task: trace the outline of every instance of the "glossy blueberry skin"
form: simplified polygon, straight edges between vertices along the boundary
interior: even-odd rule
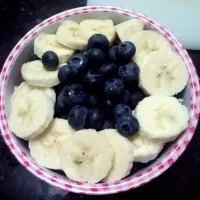
[[[112,61],[117,63],[118,59],[118,46],[114,46],[110,48],[109,53],[109,57]]]
[[[123,94],[124,92],[124,84],[122,79],[121,79],[114,78],[106,82],[105,86],[104,91],[107,95],[112,97],[114,96],[118,96]]]
[[[58,96],[58,101],[62,102],[62,104],[66,107],[71,108],[75,106],[76,105],[85,105],[87,103],[88,97],[88,96],[85,90],[82,85],[76,84],[70,84],[66,86],[65,86],[61,92]]]
[[[114,122],[110,120],[106,120],[103,125],[101,129],[103,130],[108,129],[114,129],[115,127],[115,126]]]
[[[69,59],[68,64],[71,65],[75,66],[80,74],[81,74],[87,71],[87,65],[88,61],[87,57],[83,54],[79,53],[80,54],[77,54],[73,56]]]
[[[56,53],[52,51],[46,51],[42,56],[42,62],[45,68],[50,71],[56,70],[59,63],[59,61],[58,57]]]
[[[88,64],[89,64],[90,70],[94,71],[94,72],[99,69],[99,68],[105,61],[106,57],[105,55],[100,49],[92,48],[93,49],[89,49],[87,52]]]
[[[87,49],[89,49],[94,48],[99,49],[104,52],[107,52],[109,48],[109,42],[106,36],[101,34],[95,34],[91,36],[88,41],[88,45]]]
[[[123,116],[124,115],[128,115],[126,114],[131,115],[132,113],[132,111],[130,107],[125,104],[119,104],[117,105],[116,105],[113,112],[114,112],[115,119],[117,119]]]
[[[144,93],[142,92],[136,92],[132,94],[130,98],[130,105],[132,109],[136,109],[135,108],[139,102],[143,100],[145,97]]]
[[[83,78],[83,84],[88,91],[99,92],[97,91],[102,89],[105,82],[103,77],[101,75],[97,74],[95,74],[88,72]]]
[[[123,42],[118,45],[118,59],[120,62],[121,63],[125,63],[131,60],[134,55],[135,55],[136,49],[135,45],[131,42],[129,41],[125,41],[127,42]]]
[[[139,129],[139,123],[137,119],[132,115],[129,115],[127,114],[117,119],[116,126],[117,131],[123,136],[128,137],[129,137],[137,133]]]
[[[98,131],[99,130],[100,130],[104,122],[104,116],[103,112],[99,109],[92,108],[94,109],[90,109],[88,113],[88,117],[87,126],[88,129],[94,129]]]
[[[61,96],[58,98],[57,99],[54,110],[55,110],[54,117],[55,118],[63,118],[67,119],[70,111],[70,109],[64,102],[62,97],[61,99]]]
[[[118,70],[118,73],[121,78],[123,78],[124,81],[129,81],[127,82],[133,81],[137,81],[139,77],[139,72],[140,72],[139,68],[137,64],[131,61],[125,64],[120,66]]]
[[[80,76],[80,74],[76,66],[75,66],[71,64],[67,64],[63,66],[59,69],[58,74],[58,78],[61,84],[62,83],[67,83],[72,81],[76,81]]]
[[[74,106],[69,113],[68,121],[70,126],[76,130],[80,130],[85,128],[87,120],[88,110],[85,106],[84,106],[76,105],[78,106]]]
[[[105,79],[113,78],[117,77],[118,73],[118,67],[115,63],[111,62],[107,63],[106,63],[101,67],[99,68],[98,73],[102,75]]]

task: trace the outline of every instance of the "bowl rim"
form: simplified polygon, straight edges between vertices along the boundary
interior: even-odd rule
[[[143,14],[127,9],[119,7],[107,6],[87,6],[68,10],[57,14],[43,21],[28,32],[14,47],[4,63],[1,73],[0,82],[0,121],[1,133],[5,142],[16,159],[31,173],[38,178],[54,186],[71,192],[93,195],[101,195],[117,193],[127,191],[145,184],[157,177],[169,168],[179,158],[186,148],[191,140],[195,131],[198,121],[200,110],[199,104],[200,100],[200,96],[199,81],[197,73],[192,61],[186,50],[171,32],[157,22]],[[4,98],[5,88],[9,74],[9,69],[13,66],[13,62],[19,54],[26,43],[37,34],[37,32],[51,24],[55,23],[65,18],[72,16],[91,12],[113,12],[135,18],[139,18],[162,34],[170,43],[174,48],[177,53],[182,59],[188,68],[189,74],[190,96],[190,119],[188,127],[180,137],[174,142],[171,150],[165,154],[159,163],[156,163],[156,161],[146,168],[144,172],[135,174],[130,177],[124,179],[113,183],[91,184],[74,182],[67,179],[67,177],[63,179],[52,172],[46,170],[46,168],[40,166],[29,157],[16,143],[13,134],[9,131],[6,113],[5,112]]]

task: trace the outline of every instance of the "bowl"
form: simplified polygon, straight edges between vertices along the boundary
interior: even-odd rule
[[[117,7],[105,6],[95,6],[91,7],[83,7],[70,10],[60,13],[49,18],[39,24],[30,31],[18,42],[9,55],[4,65],[1,73],[0,88],[0,120],[1,132],[4,139],[10,150],[19,162],[36,177],[54,186],[71,192],[94,195],[101,195],[122,192],[138,187],[147,183],[161,174],[174,164],[173,163],[177,160],[187,147],[195,132],[198,121],[200,109],[199,105],[200,99],[199,80],[193,63],[187,52],[175,36],[158,23],[145,15],[126,9]],[[189,81],[182,95],[185,104],[188,108],[190,112],[190,119],[188,127],[180,137],[169,145],[154,162],[135,172],[126,178],[120,181],[112,183],[105,183],[93,184],[79,183],[71,181],[63,174],[62,174],[57,171],[50,170],[39,165],[30,155],[30,153],[26,144],[9,131],[7,119],[10,109],[10,104],[9,100],[15,86],[19,84],[22,80],[20,70],[21,67],[33,50],[33,43],[35,36],[44,31],[51,33],[55,32],[61,21],[68,19],[79,21],[87,18],[112,19],[116,24],[132,18],[138,18],[144,21],[149,28],[155,30],[165,37],[171,45],[172,49],[181,57],[188,69],[189,73]]]

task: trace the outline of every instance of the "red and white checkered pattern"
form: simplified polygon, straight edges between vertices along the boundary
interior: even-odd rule
[[[200,104],[200,97],[199,82],[195,67],[194,66],[190,57],[179,41],[164,27],[155,21],[146,16],[128,9],[108,6],[95,6],[90,7],[85,7],[69,10],[58,14],[44,21],[35,27],[22,38],[13,49],[9,55],[4,65],[1,73],[0,102],[0,124],[3,137],[10,150],[21,164],[34,175],[44,181],[50,184],[68,191],[77,193],[98,195],[116,193],[126,191],[140,186],[148,182],[157,177],[169,168],[179,157],[187,147],[195,131],[198,121],[200,109],[199,102]],[[12,66],[14,60],[20,53],[24,45],[42,29],[46,28],[50,24],[54,23],[65,18],[72,16],[92,12],[114,12],[120,15],[130,16],[134,18],[138,18],[142,20],[152,28],[161,33],[170,43],[187,66],[189,73],[189,83],[191,91],[190,94],[190,121],[188,127],[179,139],[175,141],[172,148],[170,148],[156,161],[143,170],[123,180],[117,182],[106,184],[86,184],[74,182],[69,180],[65,177],[43,167],[39,166],[31,156],[29,156],[27,150],[20,146],[16,138],[8,129],[7,117],[5,111],[4,89],[9,75],[9,70]]]

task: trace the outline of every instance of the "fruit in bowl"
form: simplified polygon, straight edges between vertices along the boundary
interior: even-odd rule
[[[54,29],[54,33],[44,30],[37,34],[30,48],[34,50],[35,58],[22,63],[21,70],[22,81],[15,88],[10,98],[10,110],[8,118],[9,130],[18,137],[28,141],[31,156],[39,166],[56,170],[63,170],[67,178],[74,181],[73,184],[79,185],[90,184],[94,187],[98,187],[98,183],[109,184],[118,181],[118,185],[125,182],[127,176],[134,177],[130,172],[136,162],[147,163],[157,157],[166,143],[174,141],[188,126],[190,120],[188,108],[174,96],[184,90],[188,83],[189,75],[186,62],[176,53],[168,40],[157,31],[149,29],[149,25],[144,23],[144,18],[127,19],[117,22],[108,17],[104,19],[98,18],[84,17],[84,19],[66,19]]]

